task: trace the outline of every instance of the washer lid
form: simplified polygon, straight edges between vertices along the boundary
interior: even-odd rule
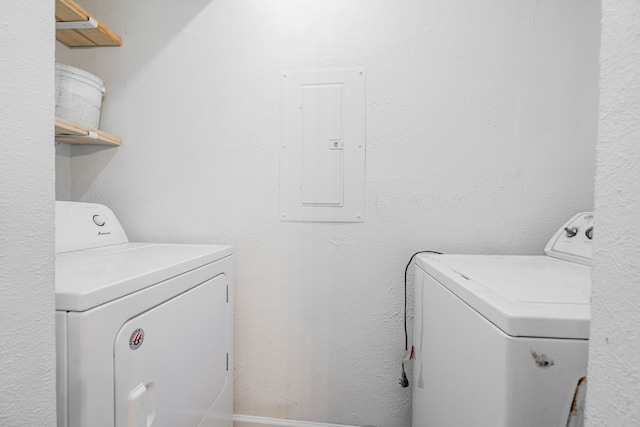
[[[444,255],[421,255],[415,258],[418,265],[475,310],[510,336],[588,339],[589,333],[591,276],[590,267],[545,256]]]
[[[56,310],[75,311],[84,311],[140,290],[233,254],[231,246],[196,245],[130,243],[56,254],[55,286],[56,294]]]

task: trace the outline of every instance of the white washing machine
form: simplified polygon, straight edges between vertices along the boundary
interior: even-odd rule
[[[231,427],[232,421],[233,379],[233,344],[232,339],[233,267],[232,246],[131,243],[113,212],[103,205],[71,202],[56,202],[56,312],[58,427]]]
[[[593,228],[593,214],[582,213],[575,216],[556,233],[545,248],[546,255],[534,256],[448,255],[418,255],[415,263],[413,401],[413,427],[419,427],[582,427],[586,384],[590,311],[591,263]]]

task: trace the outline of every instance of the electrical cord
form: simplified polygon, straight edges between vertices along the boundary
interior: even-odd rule
[[[405,346],[405,356],[408,351],[408,339],[407,316],[407,278],[408,270],[415,257],[416,256],[423,253],[442,254],[442,253],[435,251],[424,250],[426,251],[419,251],[413,254],[410,258],[405,268],[404,277],[404,324]],[[402,369],[402,375],[398,382],[403,388],[409,387],[409,382],[405,371],[404,362],[404,358],[403,356]]]

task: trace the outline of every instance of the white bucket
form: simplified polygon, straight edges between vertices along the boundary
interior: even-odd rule
[[[86,71],[68,65],[56,63],[56,76],[55,80],[56,98],[56,116],[93,128],[99,129],[100,114],[103,94],[105,93],[105,87],[102,79]]]

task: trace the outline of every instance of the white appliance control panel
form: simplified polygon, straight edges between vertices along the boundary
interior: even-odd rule
[[[108,207],[99,204],[72,202],[56,201],[56,214],[55,219],[56,231],[56,253],[61,253],[113,245],[128,242],[128,238],[115,215]]]
[[[545,253],[550,256],[561,259],[586,265],[592,265],[592,243],[594,234],[594,216],[592,212],[584,212],[578,214],[573,217],[556,232],[545,248]]]

